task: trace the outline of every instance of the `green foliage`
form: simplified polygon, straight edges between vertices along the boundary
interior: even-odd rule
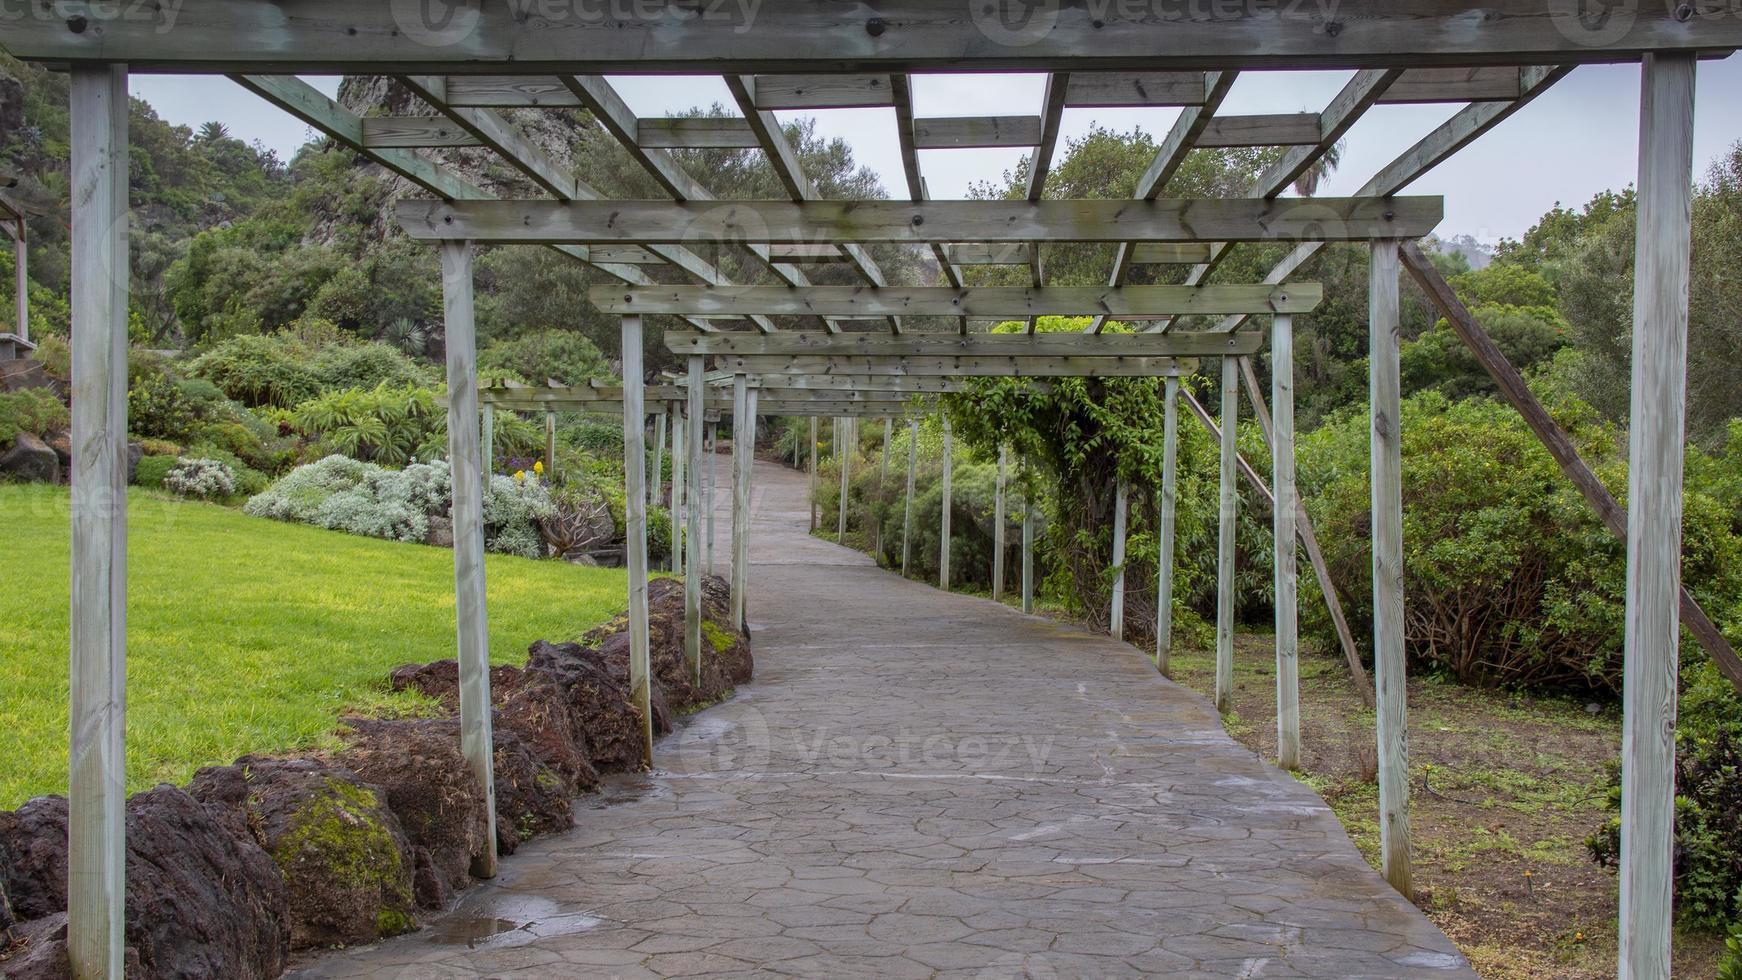
[[[21,432],[40,436],[69,427],[70,422],[67,406],[45,389],[28,388],[13,392],[0,391],[0,447],[9,447]]]
[[[541,385],[551,381],[564,385],[580,385],[592,380],[606,380],[613,377],[605,356],[594,343],[580,333],[560,330],[545,330],[495,342],[478,354],[479,373],[506,372],[529,383]]]
[[[130,431],[139,435],[174,441],[186,441],[194,429],[200,414],[197,404],[173,381],[164,377],[157,377],[140,386],[131,387],[128,393],[128,426]]]
[[[209,458],[184,456],[177,459],[176,464],[163,475],[161,482],[163,489],[183,496],[209,500],[221,500],[237,494],[238,488],[235,473],[225,462]]]
[[[1421,336],[1403,345],[1401,355],[1402,381],[1405,394],[1432,389],[1454,400],[1475,395],[1489,395],[1497,392],[1488,373],[1443,319]],[[1473,308],[1472,314],[1513,366],[1526,374],[1547,365],[1567,343],[1567,328],[1552,308],[1491,305]]]
[[[309,366],[314,355],[305,344],[290,337],[247,335],[224,340],[191,362],[186,369],[190,376],[211,382],[228,397],[249,406],[295,406],[319,393],[320,383]]]
[[[370,390],[352,388],[328,392],[298,405],[292,417],[295,429],[317,442],[325,454],[337,453],[359,460],[399,465],[416,458],[428,459],[444,454],[446,446],[446,415],[435,391],[426,388],[392,387],[384,383]]]
[[[384,385],[396,387],[428,386],[431,382],[430,372],[420,366],[399,349],[382,343],[371,342],[358,344],[331,344],[321,349],[311,364],[311,372],[325,390],[352,389],[371,389]]]
[[[147,455],[142,457],[135,470],[133,483],[138,486],[150,489],[162,489],[165,475],[178,464],[177,456],[163,455]]]

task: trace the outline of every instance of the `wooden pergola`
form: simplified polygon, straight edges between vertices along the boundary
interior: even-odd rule
[[[624,414],[632,671],[637,701],[648,699],[644,423],[650,401],[680,405],[688,521],[698,527],[700,467],[693,464],[708,410],[732,411],[736,445],[748,445],[756,412],[894,415],[908,397],[965,377],[1169,377],[1185,358],[1220,357],[1222,468],[1218,695],[1232,678],[1233,446],[1242,365],[1268,339],[1247,322],[1266,317],[1273,382],[1279,744],[1296,746],[1291,318],[1318,301],[1312,286],[1291,281],[1328,242],[1370,242],[1374,627],[1381,831],[1385,877],[1410,892],[1401,532],[1398,276],[1406,264],[1628,547],[1619,974],[1663,978],[1669,973],[1677,627],[1685,619],[1741,684],[1742,667],[1679,584],[1693,96],[1696,59],[1742,47],[1742,18],[1698,5],[1619,7],[1598,18],[1569,0],[1495,0],[1481,8],[1437,0],[1167,9],[1015,0],[768,0],[746,22],[694,0],[555,10],[531,18],[507,0],[188,0],[175,6],[113,7],[63,0],[32,5],[7,22],[4,45],[14,56],[69,67],[73,188],[73,499],[69,932],[78,977],[120,977],[123,929],[126,308],[127,308],[126,79],[130,70],[225,74],[416,186],[433,198],[402,203],[405,230],[440,250],[445,306],[463,753],[489,796],[493,793],[473,311],[474,245],[534,244],[555,249],[614,279],[591,299],[622,319],[622,389],[609,397],[570,396]],[[1624,514],[1410,242],[1433,230],[1440,202],[1398,195],[1416,178],[1526,105],[1582,62],[1639,62],[1643,65],[1629,493]],[[905,201],[824,201],[773,113],[873,106],[892,109],[903,160]],[[1180,109],[1127,200],[1067,201],[1044,196],[1065,108],[1134,105]],[[1315,200],[1283,194],[1375,106],[1389,103],[1454,103],[1459,108],[1351,196]],[[586,108],[650,176],[668,199],[611,202],[521,133],[504,109]],[[916,119],[910,85],[920,72],[1036,71],[1047,76],[1040,111],[1030,116]],[[946,147],[1026,147],[1032,152],[1021,201],[930,201],[919,164],[921,152]],[[730,119],[637,118],[608,80],[612,74],[714,74],[723,78],[741,115]],[[1243,116],[1221,110],[1241,72],[1303,70],[1351,71],[1322,112]],[[1277,162],[1241,198],[1182,200],[1162,197],[1192,149],[1279,147]],[[766,154],[787,197],[776,201],[719,201],[673,149],[728,146]],[[359,118],[291,73],[386,73],[399,77],[430,113],[399,118]],[[506,201],[465,180],[435,155],[446,147],[485,147],[537,188],[537,198]],[[1106,242],[1117,246],[1104,288],[1048,284],[1043,246],[1054,242]],[[661,314],[688,325],[666,335],[686,364],[685,385],[644,385],[642,317]],[[866,246],[890,242],[924,249],[936,261],[939,284],[890,285]],[[1261,283],[1209,282],[1221,262],[1244,244],[1284,242],[1294,246]],[[750,467],[734,472],[734,608],[743,622]],[[743,246],[773,284],[735,283],[706,256],[717,243]],[[1170,555],[1176,378],[1167,380],[1167,473],[1162,488],[1164,589]],[[1028,268],[1028,288],[973,288],[963,269],[990,263]],[[698,534],[685,537],[692,663],[699,664]],[[1179,286],[1127,285],[1133,266],[1159,263],[1190,267]],[[1038,316],[1092,317],[1088,332],[1035,334]],[[859,285],[814,285],[820,264],[850,268]],[[986,334],[982,320],[1025,320],[1026,333]],[[709,359],[730,374],[731,400],[706,380]],[[949,317],[945,334],[916,331],[910,318]],[[1137,334],[1101,332],[1110,319],[1142,324]],[[1185,330],[1180,317],[1219,317],[1210,329]]]
[[[11,344],[33,350],[30,339],[29,324],[27,229],[25,207],[8,196],[7,191],[16,185],[17,177],[0,171],[0,222],[13,245],[15,281],[15,312]]]

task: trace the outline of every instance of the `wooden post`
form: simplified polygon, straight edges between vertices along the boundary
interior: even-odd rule
[[[547,482],[554,484],[554,479],[556,472],[556,416],[554,412],[546,412],[544,420],[545,426],[545,468],[544,477]]]
[[[444,296],[444,321],[448,392],[448,427],[456,599],[457,657],[460,687],[461,751],[483,791],[487,822],[486,847],[473,863],[474,875],[493,878],[496,870],[492,716],[484,555],[483,496],[487,475],[483,465],[479,433],[473,422],[478,418],[474,313],[473,250],[470,242],[448,241],[440,243]]]
[[[700,686],[703,654],[701,620],[702,574],[702,540],[698,531],[701,526],[703,504],[701,451],[704,441],[704,358],[698,355],[688,358],[687,417],[688,422],[687,443],[689,448],[687,469],[688,531],[684,538],[685,556],[685,654],[692,671],[692,683]]]
[[[877,501],[881,503],[885,490],[893,427],[893,420],[885,416],[883,439],[877,486]],[[873,537],[873,551],[881,560],[882,552],[881,529],[882,521],[878,519],[873,502],[867,501],[867,522],[870,526]]]
[[[485,404],[482,409],[482,442],[480,454],[483,472],[487,476],[494,472],[494,431],[495,409],[493,404]]]
[[[819,505],[817,500],[818,482],[818,426],[816,416],[809,418],[809,470],[810,480],[809,493],[811,504],[810,531],[815,532],[820,528]],[[736,428],[734,437],[736,441]]]
[[[621,317],[621,352],[623,383],[623,416],[626,511],[626,541],[628,581],[631,700],[642,718],[642,759],[645,766],[652,766],[653,716],[651,705],[650,637],[647,589],[648,571],[647,548],[647,525],[648,489],[643,484],[646,472],[644,383],[642,318],[638,314]]]
[[[733,471],[734,475],[732,525],[733,558],[730,583],[731,611],[733,621],[741,630],[745,622],[748,553],[747,548],[747,529],[749,515],[750,471],[749,460],[752,425],[748,422],[748,394],[747,377],[741,373],[734,375],[733,392]]]
[[[995,484],[994,527],[994,550],[992,568],[992,601],[1000,601],[1004,580],[1005,522],[1005,491],[1007,456],[1007,446],[1001,444],[999,448],[998,466]]]
[[[706,522],[706,545],[705,566],[708,574],[712,574],[714,563],[716,480],[717,434],[717,423],[711,421],[706,424],[707,453],[705,518]]]
[[[942,498],[940,536],[940,588],[949,592],[950,582],[950,547],[951,539],[953,451],[951,426],[947,416],[943,421]]]
[[[69,749],[68,954],[75,978],[122,978],[124,963],[125,832],[126,434],[128,255],[127,73],[124,66],[79,64],[73,68],[70,88],[72,228],[72,409]]]
[[[1115,572],[1110,607],[1110,634],[1117,640],[1123,640],[1125,585],[1125,544],[1128,502],[1128,488],[1122,477],[1116,484],[1112,553],[1112,562]]]
[[[1692,141],[1695,68],[1694,54],[1647,55],[1643,64],[1630,418],[1621,839],[1619,976],[1625,980],[1669,977],[1671,956],[1674,826],[1674,732],[1676,723],[1686,370],[1691,220]]]
[[[1215,679],[1215,705],[1224,715],[1232,711],[1234,625],[1234,585],[1236,541],[1237,495],[1235,483],[1235,459],[1237,455],[1238,390],[1237,365],[1233,357],[1223,357],[1221,368],[1220,468],[1219,485],[1219,531],[1217,561],[1217,621]]]
[[[1351,680],[1363,702],[1370,708],[1375,705],[1372,685],[1347,620],[1327,563],[1319,547],[1313,525],[1306,511],[1297,487],[1293,504],[1295,526],[1300,544],[1307,554],[1343,652]],[[1268,444],[1274,449],[1274,438],[1269,412],[1248,358],[1240,359],[1243,379],[1255,417]],[[1269,492],[1242,458],[1240,464],[1248,477],[1263,494]]]
[[[901,570],[904,577],[909,573],[911,542],[910,537],[917,457],[918,421],[913,419],[910,423],[909,435],[910,443],[907,470],[902,537],[902,551]]]
[[[1399,270],[1398,247],[1396,240],[1375,240],[1372,244],[1370,283],[1370,453],[1378,776],[1382,861],[1385,878],[1404,896],[1413,896],[1408,814],[1408,768],[1402,534],[1400,395]]]
[[[1165,378],[1163,470],[1159,503],[1157,606],[1156,643],[1154,661],[1157,668],[1164,676],[1171,676],[1171,658],[1175,532],[1177,496],[1178,401],[1179,383],[1177,377]]]
[[[1274,493],[1277,503],[1273,505],[1274,591],[1278,765],[1287,770],[1299,769],[1301,743],[1298,680],[1298,608],[1295,509],[1288,503],[1296,498],[1293,402],[1293,336],[1291,315],[1273,316],[1271,354],[1273,429],[1272,451]]]
[[[17,222],[15,237],[15,315],[16,333],[22,340],[29,341],[29,322],[30,306],[28,296],[28,272],[27,268],[28,232],[25,220],[20,216]]]
[[[687,423],[679,403],[673,403],[668,412],[672,453],[672,478],[669,517],[671,535],[669,565],[671,571],[680,573],[684,571],[685,501],[687,454],[685,440]]]
[[[838,501],[838,524],[837,543],[843,544],[848,525],[848,502],[850,491],[850,471],[853,452],[853,420],[849,418],[836,418],[834,439],[840,466],[840,493]]]
[[[1034,585],[1034,510],[1032,501],[1025,492],[1024,497],[1024,514],[1022,528],[1021,608],[1024,613],[1033,613]]]
[[[666,437],[666,414],[662,411],[655,414],[654,425],[655,429],[652,477],[648,487],[648,502],[650,506],[658,506],[663,502],[664,460],[664,449]]]

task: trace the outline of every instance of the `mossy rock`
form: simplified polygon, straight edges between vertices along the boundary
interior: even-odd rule
[[[232,766],[202,770],[189,785],[189,792],[206,803],[230,810],[231,818],[250,831],[283,873],[289,897],[292,947],[301,948],[335,946],[365,942],[415,929],[411,852],[401,825],[388,805],[385,792],[348,770],[310,759],[274,760],[246,757]]]

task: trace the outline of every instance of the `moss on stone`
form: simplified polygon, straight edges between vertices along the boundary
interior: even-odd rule
[[[377,915],[378,935],[392,935],[416,927],[407,910],[413,902],[405,880],[402,857],[393,835],[375,814],[381,804],[375,791],[335,777],[327,777],[324,792],[310,798],[295,814],[292,829],[281,837],[273,853],[274,861],[289,875],[317,862],[335,886],[360,891],[379,890],[388,900]]]
[[[728,630],[707,619],[703,619],[701,626],[703,636],[716,653],[722,653],[731,649],[736,641],[735,636]]]
[[[376,922],[377,935],[385,937],[413,931],[418,927],[415,920],[411,915],[400,909],[389,907],[383,907],[378,912]]]

